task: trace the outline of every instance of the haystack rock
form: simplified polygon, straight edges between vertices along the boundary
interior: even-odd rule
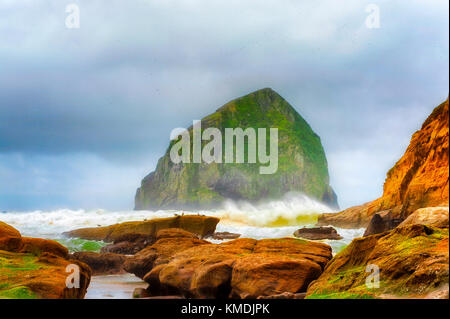
[[[405,219],[417,209],[427,207],[449,207],[449,99],[436,108],[423,124],[421,129],[414,134],[404,155],[387,174],[382,197],[376,200],[363,205],[350,208],[336,214],[324,214],[319,217],[318,225],[333,225],[344,228],[355,228],[366,227],[374,214],[389,211],[393,219]]]
[[[173,163],[170,157],[170,149],[177,141],[171,142],[164,156],[159,159],[156,169],[142,180],[141,186],[137,191],[135,199],[135,210],[154,209],[186,209],[213,208],[227,199],[257,202],[261,200],[282,198],[287,192],[298,192],[337,208],[337,198],[329,183],[328,165],[320,138],[300,115],[288,102],[272,89],[265,88],[229,102],[201,120],[201,129],[218,128],[224,140],[226,128],[255,129],[255,134],[259,134],[257,129],[265,127],[268,141],[270,128],[278,128],[278,169],[272,174],[260,174],[260,167],[267,167],[270,163],[263,163],[256,157],[256,163],[226,163],[223,157],[221,163]],[[188,129],[192,142],[193,126]],[[225,148],[221,155],[225,156]],[[244,152],[248,152],[247,146]]]

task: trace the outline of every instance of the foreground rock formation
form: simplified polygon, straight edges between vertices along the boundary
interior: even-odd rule
[[[218,218],[198,215],[186,215],[166,218],[159,218],[150,220],[142,221],[126,222],[109,226],[101,227],[87,228],[77,229],[63,234],[69,237],[76,237],[84,239],[111,242],[115,242],[127,241],[127,237],[131,242],[138,238],[146,238],[150,241],[154,241],[156,235],[159,230],[170,228],[179,228],[195,234],[201,237],[205,237],[214,234],[216,226],[220,220]]]
[[[121,274],[126,273],[123,267],[123,265],[128,257],[120,254],[110,253],[83,252],[82,252],[76,252],[71,254],[69,258],[80,261],[88,265],[91,269],[93,275],[104,275]]]
[[[350,208],[336,214],[325,214],[319,217],[318,225],[332,225],[344,228],[357,228],[366,227],[374,214],[389,211],[393,219],[404,219],[419,208],[430,207],[449,207],[449,100],[436,107],[423,124],[421,129],[414,134],[404,155],[387,174],[382,197],[374,201],[363,205]]]
[[[343,238],[343,237],[338,234],[336,230],[332,227],[318,227],[310,228],[304,227],[296,231],[292,234],[296,237],[303,238],[311,240],[324,240],[322,239],[339,240]]]
[[[185,209],[210,208],[227,199],[254,201],[280,198],[289,191],[301,192],[313,198],[333,206],[337,206],[337,198],[329,183],[327,160],[319,137],[291,105],[273,90],[267,88],[252,93],[227,103],[216,111],[201,120],[202,128],[218,128],[224,137],[226,128],[255,128],[266,128],[268,134],[269,128],[278,128],[278,170],[274,174],[260,175],[259,166],[267,166],[267,163],[243,164],[222,163],[184,163],[174,164],[170,158],[170,147],[177,141],[172,141],[164,156],[159,159],[156,169],[142,180],[141,186],[137,191],[135,199],[135,210],[164,208]],[[192,126],[189,130],[192,139]]]
[[[330,262],[321,276],[309,286],[306,298],[316,299],[335,298],[448,298],[449,270],[449,237],[448,228],[439,228],[417,224],[412,224],[398,227],[390,232],[383,233],[356,239]],[[370,286],[374,281],[367,277],[374,271],[375,267],[379,270],[379,287]],[[369,287],[365,284],[367,279],[369,283]]]
[[[54,241],[43,239],[22,237],[18,231],[12,227],[0,221],[0,299],[4,298],[8,299],[41,298],[45,299],[62,298],[83,298],[90,282],[91,274],[90,268],[85,264],[81,262],[69,259],[67,248]],[[80,288],[67,288],[66,281],[71,272],[66,272],[66,266],[76,264],[80,271]]]
[[[161,238],[154,244],[144,249],[126,262],[125,268],[139,276],[149,283],[148,293],[153,296],[170,295],[180,295],[192,298],[256,298],[262,296],[270,296],[286,293],[294,294],[306,291],[308,284],[319,276],[332,256],[330,246],[324,244],[289,238],[258,240],[242,238],[220,244],[212,244],[206,241],[187,237],[173,237],[171,238]]]

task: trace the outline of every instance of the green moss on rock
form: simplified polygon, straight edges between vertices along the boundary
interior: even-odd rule
[[[211,127],[220,129],[224,138],[226,128],[242,128],[267,129],[267,143],[269,139],[268,128],[278,128],[278,149],[279,155],[277,173],[269,175],[259,175],[259,167],[268,165],[258,162],[254,164],[216,163],[198,163],[174,164],[170,159],[170,148],[176,141],[171,142],[164,156],[159,160],[155,171],[144,178],[136,194],[135,209],[149,209],[172,208],[176,209],[199,208],[212,208],[225,199],[245,200],[255,202],[264,199],[277,199],[289,192],[300,192],[332,206],[337,206],[337,198],[329,183],[329,179],[327,162],[320,138],[290,104],[272,89],[262,89],[227,103],[215,112],[202,119],[202,130]],[[192,138],[192,126],[189,130]],[[245,156],[247,160],[247,147]]]

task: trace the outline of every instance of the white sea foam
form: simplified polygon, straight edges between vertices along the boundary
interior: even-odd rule
[[[187,211],[164,210],[154,211],[107,211],[102,209],[94,210],[73,210],[65,209],[49,211],[9,212],[0,213],[0,220],[5,222],[15,227],[25,236],[59,239],[63,232],[82,227],[89,227],[104,226],[127,221],[141,221],[147,219],[175,216],[173,214],[202,214],[222,218],[216,231],[227,231],[240,234],[244,237],[259,239],[266,238],[278,238],[292,236],[295,230],[302,226],[310,226],[314,225],[319,214],[334,211],[328,207],[301,194],[288,194],[281,200],[263,202],[259,204],[252,204],[242,201],[238,202],[228,201],[216,210],[191,212]],[[337,229],[344,239],[339,241],[324,241],[330,244],[336,249],[347,244],[354,238],[362,235],[363,230],[353,230]]]
[[[331,208],[303,194],[295,193],[288,193],[282,199],[262,202],[258,204],[254,204],[244,201],[233,201],[229,200],[225,202],[221,208],[215,211],[218,216],[230,221],[241,222],[246,225],[259,226],[280,226],[308,224],[315,222],[319,214],[333,212]]]

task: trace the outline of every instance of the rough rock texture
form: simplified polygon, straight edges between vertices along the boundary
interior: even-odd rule
[[[44,239],[36,238],[22,237],[22,246],[19,252],[31,253],[35,255],[39,255],[44,252],[48,252],[66,259],[69,257],[69,253],[68,249],[59,243],[53,240]]]
[[[240,237],[241,235],[241,234],[226,232],[215,232],[214,234],[208,237],[209,238],[216,240],[225,240],[236,239]]]
[[[417,224],[394,228],[396,229],[389,232],[355,239],[327,265],[322,275],[308,287],[307,298],[427,298],[445,295],[445,289],[448,296],[449,270],[449,240],[448,229],[443,229]],[[380,270],[380,283],[379,288],[366,286],[366,280],[373,270],[366,266],[375,264]]]
[[[365,231],[364,236],[367,236],[381,233],[392,230],[399,225],[403,220],[399,218],[393,218],[391,210],[386,210],[388,211],[384,211],[377,213],[375,213],[372,217]]]
[[[223,158],[221,163],[173,163],[170,158],[170,148],[178,141],[172,141],[165,154],[158,162],[156,169],[142,180],[141,186],[137,191],[135,199],[135,209],[146,209],[169,208],[179,209],[196,208],[210,208],[227,199],[255,201],[271,198],[280,198],[289,191],[300,192],[332,206],[337,206],[337,198],[329,183],[327,160],[319,137],[289,103],[271,89],[266,88],[252,93],[227,103],[216,111],[201,120],[202,130],[211,127],[220,129],[225,139],[225,128],[256,128],[266,128],[267,137],[270,128],[278,128],[279,150],[278,170],[275,174],[261,175],[258,167],[269,165],[260,163],[250,164],[231,163],[225,164]],[[189,129],[192,141],[192,125]],[[225,147],[221,155],[225,156]]]
[[[305,227],[296,231],[292,234],[296,237],[303,238],[311,240],[324,240],[322,239],[339,240],[343,238],[343,237],[338,234],[336,230],[332,227],[321,227],[307,228]]]
[[[284,293],[275,295],[265,296],[261,296],[256,299],[304,299],[306,295],[306,293],[290,293],[286,292]]]
[[[118,254],[131,255],[135,254],[147,246],[151,244],[156,240],[153,236],[132,233],[128,233],[114,240],[113,244],[107,245],[101,248],[101,253],[113,253]]]
[[[100,275],[121,274],[126,273],[123,267],[124,262],[128,258],[125,256],[120,254],[108,253],[84,252],[76,252],[70,255],[70,259],[78,260],[88,265],[91,269],[94,275]]]
[[[423,224],[440,228],[449,228],[449,207],[431,207],[427,208],[417,209],[416,211],[405,219],[400,225],[401,226],[416,224]]]
[[[54,241],[43,239],[21,237],[20,233],[12,227],[4,223],[0,222],[0,299],[30,299],[41,298],[45,299],[62,298],[83,298],[85,294],[91,278],[91,269],[85,264],[81,262],[68,259],[66,248]],[[80,272],[80,288],[66,288],[66,280],[70,273],[66,271],[66,267],[72,264],[78,265]]]
[[[366,227],[374,213],[388,210],[392,212],[393,218],[405,219],[417,209],[425,207],[448,206],[449,202],[449,100],[436,107],[423,124],[421,129],[413,135],[410,144],[402,157],[387,174],[382,197],[372,202],[345,210],[337,214],[324,214],[319,217],[319,225],[334,225],[339,227],[352,228]]]
[[[152,258],[159,261],[145,269],[152,269],[143,277],[149,284],[148,291],[154,295],[182,295],[195,298],[256,298],[260,296],[268,296],[280,294],[285,292],[294,293],[305,292],[308,284],[319,276],[325,266],[332,256],[330,246],[324,244],[289,238],[258,240],[243,238],[219,244],[203,244],[187,249],[180,249],[169,257],[166,250],[161,250],[163,257],[158,255]],[[177,239],[165,239],[172,242]],[[169,245],[169,241],[164,244]]]
[[[157,232],[162,229],[173,228],[179,228],[203,237],[213,234],[217,225],[220,220],[218,218],[198,215],[185,215],[183,216],[179,216],[167,218],[159,218],[150,220],[127,222],[104,227],[88,228],[79,229],[64,233],[67,237],[77,237],[90,240],[102,240],[108,242],[115,241],[126,236],[131,234],[135,236],[139,234],[144,236],[155,237]]]
[[[22,241],[20,232],[16,230],[16,229],[9,225],[0,221],[0,250],[15,251],[19,250],[22,246]]]
[[[161,238],[152,245],[145,248],[132,257],[128,258],[124,264],[124,268],[127,272],[132,273],[141,278],[142,278],[154,267],[160,264],[167,263],[171,256],[178,252],[200,245],[211,244],[208,242],[197,238],[181,237],[171,237],[167,238]]]

